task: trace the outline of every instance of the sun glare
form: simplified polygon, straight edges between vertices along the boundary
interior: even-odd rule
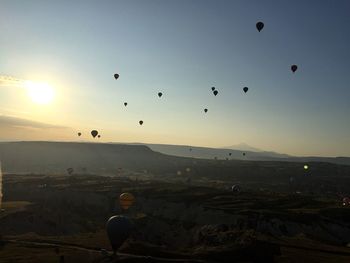
[[[29,96],[34,103],[41,104],[48,104],[52,102],[54,98],[55,94],[54,90],[49,84],[45,83],[37,83],[29,81],[25,81],[25,86],[27,90]]]

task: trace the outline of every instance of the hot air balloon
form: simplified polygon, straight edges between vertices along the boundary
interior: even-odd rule
[[[117,80],[119,78],[119,74],[114,74],[114,78]]]
[[[231,154],[233,153],[229,153],[229,156],[233,155]]]
[[[98,135],[98,138],[102,137],[100,136],[102,135]]]
[[[78,136],[81,136],[82,135],[81,132],[78,132]]]
[[[234,193],[237,193],[241,191],[241,189],[239,185],[234,185],[231,187],[231,191]]]
[[[243,90],[245,93],[248,91],[248,87],[244,87]]]
[[[124,102],[124,106],[127,106],[128,103],[126,102]]]
[[[204,111],[206,114],[208,111],[208,109],[205,108]]]
[[[244,156],[247,154],[244,152],[241,154]]]
[[[91,134],[93,137],[94,138],[98,135],[98,131],[97,130],[93,130],[92,129]]]
[[[344,197],[342,200],[343,206],[350,206],[350,198],[348,197]]]
[[[162,97],[163,93],[162,95],[162,92],[159,92],[158,95],[159,98]]]
[[[143,121],[141,119],[139,122],[140,125],[143,125]]]
[[[296,65],[292,65],[291,68],[292,72],[295,73],[298,68],[298,66]]]
[[[259,22],[256,23],[256,27],[259,32],[264,28],[264,23],[259,21]]]
[[[215,87],[212,87],[211,90],[214,91],[215,89]]]
[[[72,168],[68,168],[67,171],[67,172],[70,176],[74,171],[74,169]]]
[[[106,228],[107,234],[111,244],[113,250],[115,255],[116,252],[124,242],[129,236],[131,232],[132,226],[131,222],[130,221],[127,217],[119,215],[115,216],[113,216],[107,221]]]
[[[218,93],[218,91],[216,90],[214,90],[213,93],[216,97]]]
[[[134,203],[135,199],[135,197],[130,193],[122,193],[119,198],[120,206],[125,210],[126,210]]]

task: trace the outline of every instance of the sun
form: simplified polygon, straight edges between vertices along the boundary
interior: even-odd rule
[[[40,104],[42,105],[46,104],[50,104],[53,100],[55,96],[55,93],[53,87],[46,83],[39,83],[28,81],[26,81],[25,84],[26,90],[27,88],[28,95],[34,103]]]

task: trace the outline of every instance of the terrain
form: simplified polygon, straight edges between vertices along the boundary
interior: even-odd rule
[[[19,143],[17,148],[0,148],[3,173],[3,210],[0,214],[0,262],[117,262],[111,255],[111,248],[105,232],[105,224],[109,217],[116,214],[125,214],[131,218],[133,223],[132,234],[119,251],[119,262],[340,262],[350,262],[350,208],[342,205],[342,198],[350,194],[350,166],[319,162],[310,162],[308,171],[303,169],[305,163],[237,160],[210,160],[170,156],[155,152],[144,146],[132,145],[85,144],[83,143]],[[122,211],[117,198],[124,192],[132,192],[136,198],[135,204],[127,211]],[[232,192],[230,187],[235,184],[241,187],[241,192]],[[69,175],[66,171],[66,167],[73,167],[75,171]]]

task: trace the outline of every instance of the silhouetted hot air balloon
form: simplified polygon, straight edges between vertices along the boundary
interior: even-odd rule
[[[204,111],[206,114],[208,111],[208,109],[205,108]]]
[[[81,136],[82,135],[81,132],[78,132],[78,136]]]
[[[233,185],[231,188],[231,189],[233,193],[237,193],[241,191],[241,189],[239,185]]]
[[[259,32],[264,28],[264,23],[260,21],[256,23],[256,27]]]
[[[119,78],[119,74],[114,74],[114,78],[117,80]]]
[[[124,102],[124,106],[127,106],[128,103],[126,102]]]
[[[141,119],[139,122],[140,125],[143,125],[143,121]]]
[[[158,95],[159,98],[162,97],[163,93],[162,95],[162,92],[159,92]]]
[[[212,87],[211,90],[214,91],[215,89],[215,87]]]
[[[68,168],[67,171],[67,172],[70,176],[74,171],[74,169],[72,168]]]
[[[350,198],[348,197],[344,197],[342,200],[343,206],[350,206]]]
[[[229,156],[233,155],[231,154],[233,153],[229,153]]]
[[[244,156],[247,154],[244,152],[241,154]]]
[[[248,91],[248,87],[244,87],[243,90],[245,93]]]
[[[91,134],[93,137],[94,138],[98,135],[98,131],[97,130],[93,130],[92,129]]]
[[[100,136],[102,135],[98,135],[98,138],[102,137]]]
[[[120,206],[125,210],[126,210],[134,203],[135,199],[135,197],[130,193],[122,193],[119,198]]]
[[[107,221],[106,228],[107,234],[114,252],[115,253],[129,236],[131,232],[132,226],[131,222],[130,221],[127,217],[119,215],[115,216],[113,216]]]
[[[216,97],[218,93],[218,91],[216,90],[214,90],[213,93]]]
[[[292,72],[295,73],[298,68],[298,66],[296,65],[292,65],[291,68]]]

